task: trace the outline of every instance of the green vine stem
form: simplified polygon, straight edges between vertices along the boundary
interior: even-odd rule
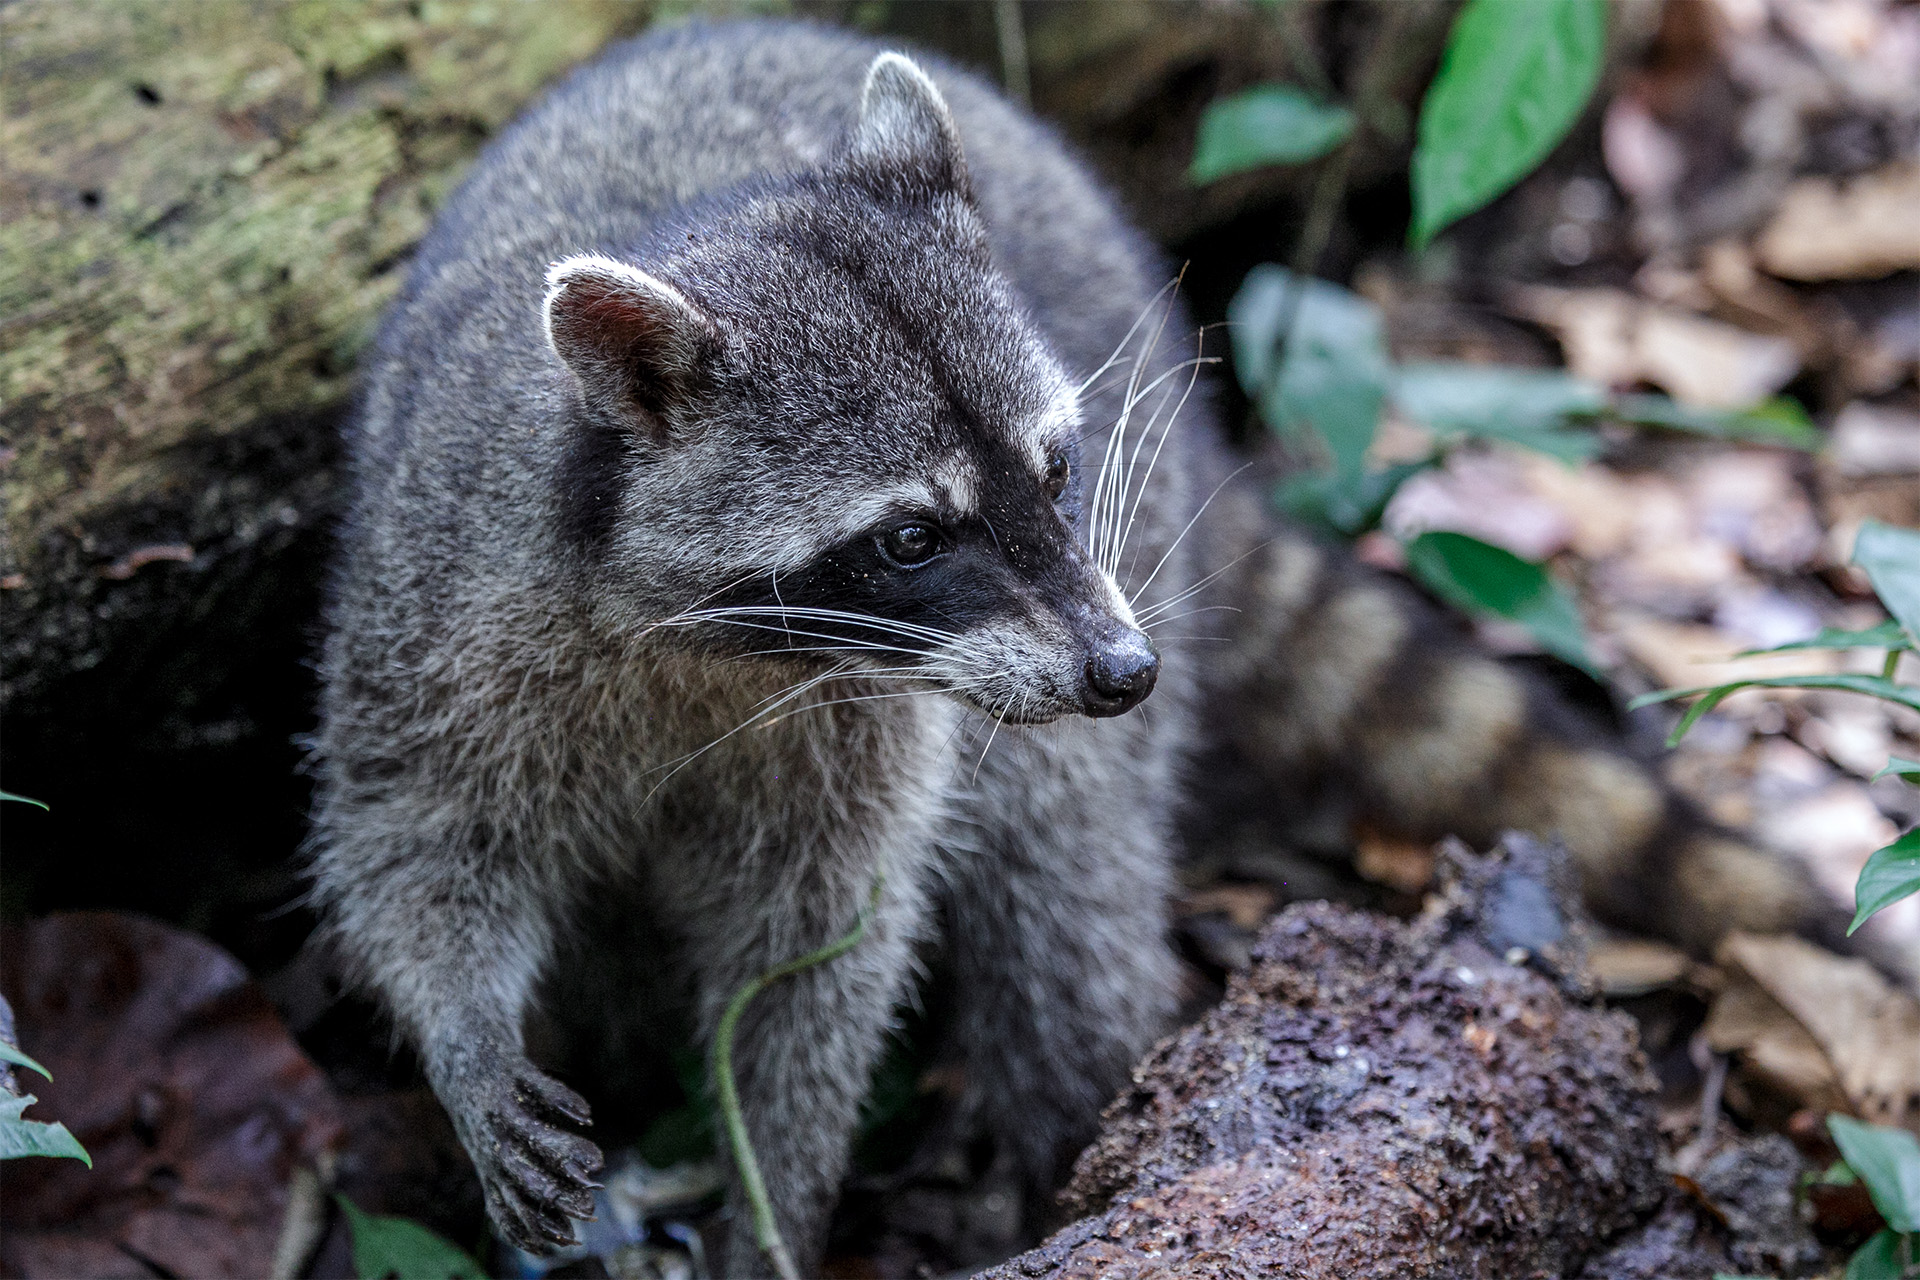
[[[862,940],[877,910],[885,875],[877,873],[868,902],[850,932],[816,950],[773,967],[744,984],[730,1000],[721,1017],[713,1040],[711,1070],[731,1152],[752,1211],[756,1241],[772,1262],[782,1280],[800,1280],[799,1272],[780,1232],[741,1109],[732,1062],[732,1046],[737,1025],[749,1003],[768,986],[811,967],[831,961],[849,951]]]

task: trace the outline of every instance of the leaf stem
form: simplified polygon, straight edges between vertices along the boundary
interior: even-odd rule
[[[1896,648],[1888,650],[1883,666],[1882,678],[1889,681],[1893,680],[1903,650]]]
[[[799,1272],[778,1227],[772,1205],[743,1116],[732,1064],[732,1046],[737,1026],[749,1003],[768,986],[813,966],[828,962],[853,949],[863,938],[878,907],[885,873],[876,873],[869,900],[849,933],[814,951],[776,965],[747,982],[733,995],[721,1016],[713,1041],[711,1070],[731,1152],[752,1211],[756,1241],[774,1265],[782,1280],[800,1280]]]

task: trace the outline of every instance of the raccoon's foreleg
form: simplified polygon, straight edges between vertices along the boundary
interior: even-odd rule
[[[861,839],[854,848],[809,850],[809,856],[784,858],[762,849],[727,872],[712,871],[665,886],[672,918],[700,921],[700,934],[687,940],[697,989],[704,1043],[710,1046],[721,1011],[738,990],[760,974],[847,934],[869,903],[877,870],[886,867],[878,903],[860,943],[848,952],[767,986],[748,1006],[735,1035],[733,1061],[743,1118],[785,1242],[803,1274],[815,1274],[863,1102],[893,1011],[905,991],[923,915],[924,840],[877,852]],[[752,1216],[737,1179],[729,1196],[729,1224],[717,1276],[742,1277],[772,1275],[771,1263],[756,1241]]]
[[[1027,1186],[1029,1215],[1043,1213],[1064,1169],[1094,1132],[1099,1112],[1173,1013],[1176,966],[1165,937],[1170,874],[1168,819],[1174,805],[1134,712],[1123,720],[1069,723],[1002,739],[989,749],[947,839],[945,939],[954,975],[953,1035],[965,1068],[966,1104],[1017,1159]]]
[[[1208,665],[1213,704],[1236,753],[1265,776],[1294,783],[1317,777],[1343,795],[1353,819],[1392,834],[1424,840],[1451,833],[1483,845],[1509,827],[1561,838],[1579,864],[1587,897],[1602,915],[1704,951],[1728,929],[1826,931],[1831,910],[1802,870],[1703,822],[1620,740],[1575,711],[1542,680],[1478,651],[1407,585],[1362,567],[1296,533],[1288,533],[1250,557],[1234,590],[1233,639]]]
[[[537,1253],[574,1239],[570,1219],[592,1217],[591,1175],[602,1163],[597,1147],[564,1127],[589,1123],[585,1101],[532,1066],[523,1049],[521,1018],[570,893],[556,878],[564,860],[540,857],[478,817],[479,804],[403,790],[376,803],[355,803],[336,792],[328,796],[317,821],[313,873],[335,937],[360,979],[378,994],[421,1055],[426,1074],[480,1175],[491,1220],[516,1245]]]

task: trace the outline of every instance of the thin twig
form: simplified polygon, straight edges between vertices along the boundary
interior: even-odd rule
[[[731,1151],[752,1211],[756,1241],[772,1262],[782,1280],[800,1280],[800,1275],[780,1231],[740,1105],[731,1056],[733,1039],[739,1021],[749,1003],[768,986],[811,967],[830,961],[848,952],[862,940],[877,910],[884,879],[884,873],[877,873],[868,902],[848,934],[812,952],[776,965],[743,985],[730,1000],[719,1021],[713,1042],[711,1072]]]

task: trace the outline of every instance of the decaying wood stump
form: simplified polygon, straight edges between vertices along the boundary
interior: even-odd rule
[[[988,1280],[1151,1277],[1515,1277],[1567,1275],[1659,1204],[1663,1189],[1650,1079],[1627,1016],[1593,1007],[1583,981],[1581,927],[1568,916],[1548,849],[1512,836],[1493,858],[1453,857],[1455,883],[1419,920],[1407,924],[1326,904],[1295,905],[1276,917],[1256,948],[1252,970],[1233,979],[1225,1001],[1198,1023],[1159,1045],[1135,1072],[1135,1085],[1109,1107],[1101,1136],[1081,1157],[1064,1201],[1087,1216],[1034,1250],[987,1273]]]

